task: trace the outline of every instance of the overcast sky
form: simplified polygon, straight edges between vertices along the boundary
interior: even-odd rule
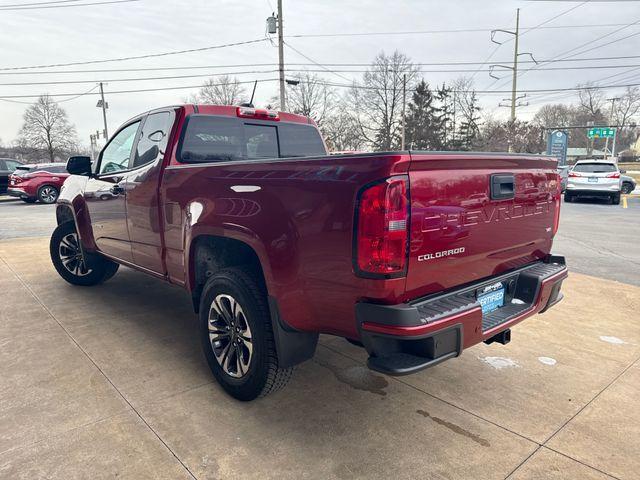
[[[136,2],[79,7],[24,10],[2,10],[2,6],[33,3],[45,0],[0,0],[0,68],[88,61],[183,50],[264,38],[266,21],[277,0],[180,0],[141,0]],[[285,35],[471,29],[514,28],[516,8],[521,8],[521,28],[533,27],[570,9],[574,9],[543,26],[606,25],[587,28],[539,28],[522,35],[520,51],[533,53],[537,59],[549,59],[607,34],[605,38],[568,54],[575,53],[640,32],[640,2],[518,1],[513,0],[411,1],[284,0]],[[177,103],[197,89],[187,89],[140,93],[112,94],[108,91],[200,85],[205,78],[174,79],[114,82],[119,78],[137,78],[239,71],[268,70],[274,67],[227,68],[232,64],[277,63],[277,49],[267,41],[248,45],[146,59],[20,71],[0,70],[0,96],[72,93],[83,93],[94,87],[96,81],[107,81],[108,120],[111,132],[128,118],[151,108]],[[452,33],[298,38],[287,38],[289,44],[318,63],[368,63],[381,50],[388,52],[398,49],[419,63],[458,62],[482,62],[495,50],[488,31]],[[600,81],[603,86],[615,83],[640,83],[640,58],[592,62],[556,63],[546,67],[589,65],[625,65],[619,69],[541,70],[529,72],[519,79],[520,89],[570,88],[587,81]],[[62,102],[82,141],[88,145],[90,133],[102,128],[102,117],[93,94]],[[23,111],[27,105],[0,100],[0,138],[6,145],[14,140],[21,125]],[[575,57],[583,58],[640,55],[640,34]],[[187,67],[198,66],[220,66],[211,69],[122,72],[37,74],[32,72],[157,67]],[[510,90],[509,77],[495,83],[486,72],[478,72],[474,78],[477,90]],[[531,97],[531,106],[520,109],[519,116],[528,119],[543,101],[558,98],[564,102],[573,100],[570,93]],[[507,109],[497,107],[500,100],[510,95],[481,94],[483,109],[505,116]],[[258,84],[255,105],[264,104],[277,91],[276,81]],[[490,61],[507,62],[513,58],[513,43],[506,43],[495,52]],[[423,73],[429,83],[439,83],[472,73],[440,73]],[[237,74],[241,80],[268,79],[278,77],[276,72]],[[12,86],[6,83],[72,81],[88,83],[50,85]],[[309,63],[306,59],[287,48],[284,62]],[[347,83],[342,77],[329,73],[321,73],[330,82]],[[423,70],[478,67],[424,66]],[[348,77],[360,77],[360,73],[341,73]],[[79,4],[106,0],[83,0]],[[19,98],[21,102],[34,101],[29,98]],[[609,90],[609,96],[621,90]],[[620,73],[610,79],[600,79]]]

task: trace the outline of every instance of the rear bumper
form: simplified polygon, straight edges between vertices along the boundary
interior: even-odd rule
[[[29,196],[24,189],[12,187],[7,189],[7,194],[14,197],[25,198],[29,197]]]
[[[495,276],[448,292],[431,296],[400,305],[382,305],[363,302],[356,304],[356,317],[362,342],[370,355],[368,364],[371,369],[392,375],[409,374],[437,364],[461,354],[462,350],[484,341],[489,341],[515,324],[536,313],[542,313],[562,299],[561,284],[568,274],[564,257],[549,256],[545,262],[538,262],[502,275]],[[476,298],[476,290],[502,281],[506,291],[505,307],[483,315],[481,307]]]
[[[608,195],[612,194],[619,193],[621,189],[621,184],[619,183],[607,185],[587,184],[573,184],[569,183],[566,188],[565,192],[569,192],[573,194],[590,195]]]

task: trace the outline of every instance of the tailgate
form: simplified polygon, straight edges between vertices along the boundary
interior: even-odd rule
[[[543,157],[491,154],[412,154],[409,176],[411,212],[410,229],[410,248],[406,290],[407,295],[412,298],[462,285],[505,272],[543,258],[550,253],[556,218],[560,203],[559,177],[557,173],[555,160]]]

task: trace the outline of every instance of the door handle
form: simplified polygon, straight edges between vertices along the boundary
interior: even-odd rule
[[[493,174],[491,177],[491,199],[501,200],[514,198],[515,194],[515,179],[513,174]]]
[[[112,186],[110,190],[111,193],[115,195],[117,195],[124,194],[125,190],[120,186],[116,184],[117,185]]]

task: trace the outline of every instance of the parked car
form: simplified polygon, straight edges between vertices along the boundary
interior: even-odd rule
[[[636,182],[634,178],[626,175],[621,175],[621,180],[622,184],[621,189],[621,193],[626,194],[633,192],[636,187]],[[624,170],[620,170],[621,174],[626,173]]]
[[[329,156],[314,121],[303,116],[244,107],[187,105],[150,111],[126,122],[101,151],[93,174],[89,157],[72,157],[66,166],[71,175],[65,182],[56,207],[57,225],[50,242],[51,261],[62,278],[75,285],[96,285],[112,277],[122,264],[188,289],[200,319],[199,334],[211,372],[227,392],[239,400],[250,400],[281,388],[289,379],[294,365],[313,357],[320,332],[344,337],[366,348],[369,368],[392,375],[409,374],[440,363],[481,342],[509,343],[511,327],[529,316],[543,312],[561,300],[560,287],[567,274],[564,258],[550,254],[559,219],[560,185],[555,159],[540,156],[480,153],[385,152]],[[101,201],[94,193],[107,189],[113,196]],[[470,197],[479,201],[462,205]]]
[[[13,159],[5,158],[0,158],[0,194],[5,194],[7,191],[9,181],[9,177],[15,170],[19,166],[23,165],[22,162]]]
[[[65,180],[69,175],[66,169],[66,164],[62,163],[42,163],[44,164],[27,165],[19,166],[9,178],[9,187],[7,193],[12,196],[18,197],[27,203],[33,203],[37,201],[48,204],[55,203],[59,195],[60,189]]]
[[[614,204],[619,204],[622,184],[621,179],[621,174],[616,163],[612,161],[598,160],[583,160],[577,162],[569,172],[567,184],[564,198],[566,202],[572,202],[575,198],[584,197],[595,197],[599,198],[606,197]]]

